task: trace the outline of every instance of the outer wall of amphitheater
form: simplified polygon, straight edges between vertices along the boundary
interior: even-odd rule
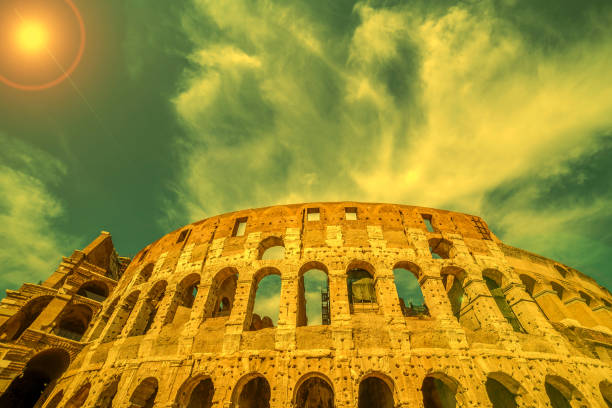
[[[49,375],[50,381],[36,407],[308,407],[502,407],[609,407],[612,400],[612,295],[592,279],[564,264],[503,244],[478,216],[412,206],[342,202],[279,206],[235,212],[205,219],[174,231],[142,249],[132,260],[116,256],[109,233],[103,233],[90,246],[64,259],[57,271],[41,285],[25,284],[19,291],[10,291],[0,305],[0,391],[17,392],[19,379],[42,357],[65,362],[64,371]],[[302,273],[313,268],[328,274],[330,325],[300,326],[303,295]],[[254,330],[253,306],[258,283],[270,273],[281,276],[280,310],[277,325]],[[393,269],[401,267],[416,275],[428,312],[408,316],[396,293]],[[353,302],[347,283],[347,276],[357,268],[370,275],[375,299],[365,303]],[[284,246],[284,258],[262,261],[262,253],[271,246]],[[494,400],[508,393],[506,402]]]

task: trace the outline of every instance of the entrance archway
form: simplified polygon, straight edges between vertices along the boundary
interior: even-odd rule
[[[2,396],[0,396],[0,407],[25,408],[32,408],[36,403],[48,386],[55,380],[60,377],[67,368],[70,362],[70,356],[66,351],[59,349],[50,349],[42,352],[34,356],[26,365],[23,372],[13,380]]]
[[[317,375],[308,378],[301,382],[297,389],[294,400],[295,402],[295,408],[334,408],[334,393],[332,388],[328,381]]]
[[[455,408],[457,404],[456,398],[457,384],[450,378],[442,374],[434,374],[426,377],[423,382],[422,389],[424,408]]]
[[[258,375],[247,381],[241,389],[234,407],[239,408],[269,408],[270,406],[269,402],[271,395],[271,390],[268,382],[262,375]]]
[[[358,402],[358,408],[394,408],[394,401],[393,394],[388,384],[378,377],[368,377],[361,381],[359,385]]]

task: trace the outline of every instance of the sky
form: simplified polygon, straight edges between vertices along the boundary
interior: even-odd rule
[[[119,253],[128,257],[174,228],[210,216],[239,209],[313,201],[343,201],[384,202],[440,208],[483,216],[495,234],[506,243],[558,260],[595,278],[601,284],[612,289],[612,277],[608,257],[612,250],[612,2],[608,1],[572,1],[537,2],[526,0],[435,1],[307,1],[109,0],[102,2],[74,0],[87,34],[82,57],[68,79],[44,90],[28,91],[0,83],[0,289],[16,289],[24,282],[43,281],[74,248],[83,248],[103,230],[110,231]],[[0,7],[0,23],[0,75],[23,84],[39,84],[57,77],[72,64],[82,41],[78,21],[66,0],[5,0]],[[32,55],[15,49],[15,34],[5,31],[31,16],[47,23],[49,54]]]

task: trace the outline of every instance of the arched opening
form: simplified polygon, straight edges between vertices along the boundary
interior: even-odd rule
[[[185,394],[183,403],[179,402],[179,407],[192,408],[211,408],[214,394],[214,388],[212,380],[209,378],[204,378],[189,386]]]
[[[501,288],[502,276],[500,272],[495,270],[488,269],[483,272],[483,277],[488,289],[496,303],[498,308],[503,316],[516,332],[525,332],[518,319],[507,301],[504,293]]]
[[[449,259],[454,257],[456,253],[456,250],[451,242],[445,239],[437,238],[431,238],[428,242],[432,258],[437,259]]]
[[[109,291],[108,286],[104,283],[100,281],[90,281],[85,283],[81,286],[77,292],[78,295],[91,299],[98,302],[102,302],[108,297]]]
[[[131,314],[140,294],[140,291],[135,291],[126,297],[121,306],[118,310],[112,322],[107,331],[103,341],[106,342],[114,340],[122,331],[127,321]]]
[[[53,331],[57,335],[75,341],[80,341],[88,328],[93,314],[93,312],[90,307],[85,305],[74,304],[66,307],[59,317]]]
[[[281,282],[280,272],[276,269],[272,268],[264,268],[256,273],[254,277],[254,284],[251,291],[255,293],[253,308],[249,330],[253,331],[268,328],[274,327],[278,319],[280,302]]]
[[[555,282],[551,282],[551,286],[552,288],[556,293],[558,298],[562,301],[563,301],[564,289],[561,285]]]
[[[225,268],[217,274],[213,280],[213,284],[211,288],[211,295],[214,300],[212,313],[212,317],[229,316],[233,305],[237,284],[238,274],[236,270],[232,268]]]
[[[49,401],[45,406],[45,408],[57,408],[62,400],[63,398],[63,390],[61,390],[55,394]],[[105,408],[107,407],[103,407],[101,408]]]
[[[139,285],[148,282],[151,276],[152,276],[154,265],[150,263],[143,267],[143,268],[139,274],[134,284],[135,285]]]
[[[459,322],[461,320],[461,312],[465,298],[465,294],[462,282],[465,276],[465,271],[459,268],[453,267],[442,269],[441,273],[442,281],[447,293],[451,307],[452,312]]]
[[[334,393],[330,383],[326,380],[319,376],[311,376],[305,380],[299,385],[295,394],[295,408],[334,408]]]
[[[519,275],[519,278],[525,287],[525,289],[529,295],[533,297],[535,287],[536,283],[535,279],[527,275],[523,274]]]
[[[612,383],[609,381],[604,381],[600,382],[599,387],[602,396],[608,408],[612,408]]]
[[[114,312],[117,305],[119,301],[119,297],[116,297],[104,311],[98,316],[97,322],[89,336],[88,341],[94,341],[98,338],[108,322],[108,321]]]
[[[236,404],[237,408],[270,408],[269,400],[270,402],[271,393],[270,386],[267,380],[261,376],[256,376],[248,381],[240,390]]]
[[[320,325],[322,324],[327,325],[331,323],[329,297],[329,289],[327,272],[327,268],[323,264],[316,262],[309,262],[302,267],[299,272],[296,326]]]
[[[0,397],[0,407],[23,408],[32,408],[49,385],[63,374],[70,362],[70,356],[66,351],[59,349],[52,349],[41,352],[28,361],[22,373],[15,378],[4,393]]]
[[[401,309],[404,316],[414,317],[415,316],[429,316],[429,311],[426,305],[418,279],[420,272],[420,268],[416,265],[410,262],[399,262],[393,267],[394,280]]]
[[[85,403],[89,394],[92,385],[88,382],[80,387],[66,404],[64,408],[81,408]]]
[[[378,377],[371,376],[362,380],[359,385],[358,404],[358,408],[392,408],[396,405],[394,403],[393,392],[387,383]]]
[[[493,408],[514,408],[518,407],[517,400],[517,395],[520,389],[520,385],[510,377],[502,373],[492,373],[487,378],[485,386],[488,396]]]
[[[273,236],[262,240],[258,247],[258,259],[263,260],[280,260],[284,259],[285,253],[285,249],[284,244],[282,239],[278,237]]]
[[[376,311],[378,306],[374,278],[374,268],[368,263],[358,261],[351,263],[347,269],[347,285],[350,308],[351,313]]]
[[[423,382],[422,389],[424,408],[455,408],[457,404],[456,398],[457,388],[457,382],[442,374],[434,374],[426,377]]]
[[[177,301],[173,302],[172,309],[169,320],[174,323],[184,323],[189,319],[194,302],[197,295],[198,289],[200,282],[200,275],[194,273],[182,279],[178,286]]]
[[[105,386],[103,390],[100,394],[97,400],[95,407],[98,408],[112,408],[113,401],[116,395],[118,390],[118,386],[120,378],[116,377],[111,379],[111,381]]]
[[[557,376],[547,375],[545,381],[545,390],[550,402],[552,408],[571,408],[574,402],[579,403],[583,398],[576,388],[566,380]]]
[[[559,265],[556,265],[554,266],[556,270],[561,276],[561,277],[566,278],[568,274],[568,271],[564,268]]]
[[[130,336],[136,336],[146,334],[154,324],[161,302],[165,295],[165,290],[167,285],[167,281],[159,281],[151,288],[140,312],[129,335]]]
[[[132,394],[130,399],[130,403],[135,407],[144,408],[152,408],[154,405],[158,390],[158,383],[156,379],[152,377],[148,377],[141,382],[136,388]]]
[[[1,330],[0,339],[2,341],[16,341],[21,335],[36,319],[51,301],[54,297],[50,296],[41,296],[30,301],[24,306],[4,324]]]
[[[591,306],[592,298],[588,295],[585,293],[581,291],[579,291],[579,296],[583,299],[584,299],[586,304],[589,306]]]

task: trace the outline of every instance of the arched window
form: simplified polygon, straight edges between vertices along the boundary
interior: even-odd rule
[[[552,288],[556,293],[558,297],[561,301],[563,301],[564,289],[561,285],[555,282],[551,282],[551,286]]]
[[[294,399],[296,408],[334,408],[334,393],[330,383],[326,380],[318,376],[311,376],[301,383],[297,388]]]
[[[108,342],[113,340],[123,331],[125,324],[130,316],[137,301],[140,295],[140,291],[135,291],[126,297],[110,325],[104,337],[103,342]]]
[[[272,236],[265,239],[259,244],[258,251],[258,259],[265,260],[280,260],[284,259],[285,251],[283,240],[281,238]]]
[[[347,275],[347,285],[349,301],[351,308],[351,313],[358,311],[370,311],[374,310],[373,306],[377,304],[377,300],[373,275],[370,271],[359,267],[349,268]]]
[[[525,332],[518,319],[509,305],[501,288],[501,274],[499,271],[487,269],[483,273],[483,277],[488,289],[496,303],[498,308],[504,317],[516,332]]]
[[[519,276],[519,277],[522,283],[525,285],[525,289],[529,295],[533,297],[536,281],[532,277],[523,274]]]
[[[585,293],[581,291],[579,291],[579,296],[583,299],[584,299],[586,304],[589,306],[591,306],[592,298],[588,295]]]
[[[465,275],[464,271],[458,268],[446,268],[441,271],[442,281],[447,293],[453,314],[459,322],[461,319],[461,312],[465,297],[462,281]]]
[[[81,286],[77,292],[78,295],[94,300],[98,302],[103,302],[108,296],[109,292],[108,287],[105,283],[98,281],[90,281],[85,283]]]
[[[520,387],[521,386],[508,376],[503,375],[500,373],[495,373],[499,375],[488,375],[485,385],[486,391],[493,408],[515,408],[518,406],[516,400],[517,392]],[[502,381],[500,377],[505,377],[506,381]]]
[[[451,242],[445,239],[437,238],[433,238],[428,241],[431,254],[434,259],[448,259],[453,258],[456,254],[456,250]]]
[[[236,397],[236,404],[237,408],[269,408],[269,403],[271,395],[270,385],[264,377],[258,375],[252,378],[241,387],[237,387],[239,392]]]
[[[98,408],[112,408],[113,401],[116,395],[118,390],[118,386],[120,378],[118,377],[114,377],[106,385],[103,390],[100,394],[97,400],[95,407]]]
[[[563,378],[557,376],[547,375],[545,381],[545,390],[550,402],[552,408],[570,408],[576,403],[584,399],[584,398],[572,384]]]
[[[564,268],[559,265],[556,265],[554,266],[556,270],[561,276],[561,277],[566,278],[568,275],[568,271]]]
[[[214,317],[229,316],[233,305],[237,284],[238,272],[233,268],[226,268],[222,270],[214,277],[209,296],[213,300],[212,305],[212,309],[209,313]]]
[[[154,324],[161,302],[165,295],[165,290],[167,285],[167,281],[159,281],[151,288],[140,312],[128,336],[136,336],[146,334]]]
[[[152,276],[154,265],[150,263],[143,267],[143,268],[136,279],[134,285],[139,285],[148,282],[151,276]]]
[[[424,379],[421,390],[422,390],[424,408],[455,408],[457,404],[456,397],[457,389],[458,387],[456,382],[449,377],[443,374],[436,373],[428,376]]]
[[[64,408],[81,408],[85,403],[89,394],[92,385],[88,382],[81,386],[74,394],[66,404]]]
[[[21,335],[36,319],[51,301],[54,298],[51,296],[41,296],[30,301],[5,323],[0,331],[0,340],[5,341],[13,341],[18,339]]]
[[[187,408],[211,408],[214,392],[214,388],[212,380],[209,378],[200,377],[195,379],[189,379],[181,388],[177,397],[177,406]]]
[[[74,304],[66,307],[59,317],[53,331],[56,335],[79,342],[88,328],[93,314],[93,312],[90,307],[85,305]]]
[[[265,268],[257,272],[254,278],[254,282],[255,296],[253,302],[253,312],[251,318],[251,323],[248,330],[257,330],[274,327],[278,318],[280,302],[281,280],[280,273],[277,269],[271,268]]]
[[[153,408],[157,394],[158,390],[158,381],[152,377],[148,377],[141,382],[136,388],[132,394],[130,402],[137,407],[148,408]]]
[[[329,292],[327,269],[324,265],[317,262],[309,262],[300,269],[299,273],[297,313],[297,326],[330,324],[331,320],[330,315]]]
[[[361,381],[359,385],[358,404],[358,408],[393,408],[395,405],[392,391],[388,384],[380,378],[371,376]]]
[[[608,407],[608,408],[612,408],[612,383],[609,381],[605,380],[601,382],[600,381],[599,387],[600,393],[601,391],[602,396]]]
[[[57,349],[52,349],[41,352],[28,361],[22,374],[17,376],[11,383],[7,389],[0,397],[0,407],[27,408],[33,408],[47,387],[63,374],[70,362],[70,356],[65,350]]]
[[[404,316],[429,316],[429,311],[425,303],[418,279],[420,272],[420,268],[416,265],[410,262],[401,262],[396,264],[393,270],[396,289],[401,309]]]
[[[177,293],[178,299],[172,303],[168,319],[170,322],[177,323],[183,323],[189,320],[194,301],[197,295],[198,289],[200,282],[200,275],[196,273],[189,275],[182,279],[178,286],[178,291]]]

